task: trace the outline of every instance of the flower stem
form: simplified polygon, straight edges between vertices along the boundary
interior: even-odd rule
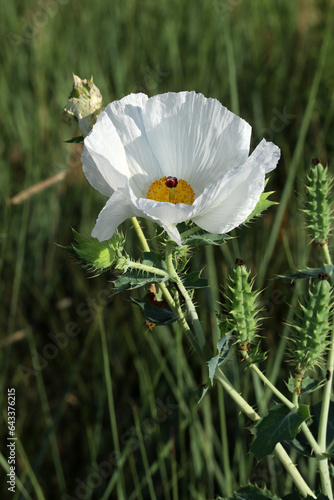
[[[334,326],[332,327],[327,363],[327,375],[329,379],[326,382],[323,393],[318,434],[318,444],[323,453],[326,451],[327,432],[329,411],[331,398],[331,394],[334,365]],[[319,462],[319,467],[323,493],[327,495],[330,500],[333,500],[333,494],[327,458],[322,458]],[[322,246],[326,263],[332,266],[332,262],[329,251],[328,243]]]
[[[168,272],[162,269],[136,262],[131,261],[127,263],[127,267],[130,268],[135,269],[152,274],[159,276],[165,277],[168,280],[169,276]]]
[[[175,269],[173,262],[172,246],[167,243],[166,250],[166,260],[167,268],[168,272],[172,279],[176,284],[179,291],[183,297],[185,301],[188,312],[191,318],[192,322],[199,345],[202,352],[207,359],[210,359],[212,355],[207,344],[201,324],[198,317],[196,309],[189,294],[182,281]]]
[[[278,443],[275,448],[275,453],[284,466],[287,471],[290,475],[301,494],[306,497],[308,495],[315,499],[316,497],[303,478],[296,467],[291,460],[289,456],[280,443]],[[244,399],[235,389],[221,370],[217,369],[215,376],[216,380],[220,383],[229,395],[248,418],[255,422],[261,418],[257,413]]]
[[[143,251],[148,252],[150,252],[150,248],[148,244],[144,234],[142,230],[138,220],[136,217],[132,217],[131,220],[131,221],[136,232],[142,247]]]
[[[204,359],[203,351],[187,322],[178,299],[175,301],[165,283],[159,283],[159,287],[163,295],[169,306],[177,315],[179,317],[178,322],[182,328],[190,344],[199,356],[202,361],[206,361]],[[145,236],[136,217],[132,217],[131,221],[140,241],[142,248],[146,253],[151,251]],[[154,268],[153,267],[149,269],[150,266],[144,266],[143,264],[131,262],[129,267],[145,270],[152,273],[163,276],[170,276],[169,271],[168,272]]]

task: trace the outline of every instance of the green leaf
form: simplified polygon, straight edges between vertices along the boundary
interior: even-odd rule
[[[293,491],[293,492],[283,497],[282,500],[302,500],[303,496],[302,498],[301,496],[297,491]]]
[[[199,246],[208,245],[215,245],[219,246],[234,238],[227,234],[218,234],[206,232],[200,229],[199,230],[190,234],[185,233],[181,235],[182,240],[182,244],[187,245]]]
[[[318,390],[324,385],[326,381],[324,380],[315,380],[311,378],[307,377],[305,377],[302,382],[301,390],[300,394],[303,395],[309,394]],[[289,391],[292,393],[296,392],[295,391],[295,379],[292,375],[289,379],[287,386]]]
[[[195,271],[184,275],[183,281],[183,285],[187,288],[196,289],[208,287],[208,280],[205,278],[201,278],[201,275],[202,271]]]
[[[268,415],[260,420],[256,425],[256,437],[251,446],[250,450],[254,455],[258,461],[262,460],[265,456],[272,454],[277,443],[282,441],[291,442],[296,435],[301,424],[310,417],[309,409],[307,405],[301,405],[297,411],[290,411],[285,405],[276,405],[275,407],[269,410]]]
[[[83,144],[84,142],[84,138],[81,134],[81,136],[77,136],[72,138],[70,140],[64,141],[67,143],[74,143]]]
[[[271,494],[267,489],[261,489],[254,485],[250,485],[241,488],[237,491],[233,493],[235,494],[228,500],[260,500],[265,499],[278,500],[282,500],[276,496]]]
[[[234,341],[233,337],[232,332],[229,332],[218,340],[217,346],[218,354],[215,356],[208,362],[209,376],[208,380],[205,386],[201,388],[201,392],[200,392],[198,404],[200,403],[206,394],[209,389],[213,384],[213,380],[215,373],[216,369],[224,364],[228,360],[229,356],[230,349]]]
[[[253,211],[248,217],[244,223],[245,224],[247,223],[254,218],[259,216],[262,212],[270,207],[271,206],[279,204],[267,198],[275,192],[273,191],[270,192],[262,192],[260,199],[255,207]]]
[[[168,306],[164,307],[158,307],[154,305],[148,300],[148,296],[147,295],[141,299],[136,299],[130,298],[131,302],[139,306],[144,312],[145,320],[152,324],[156,326],[170,324],[178,320],[179,318]]]
[[[213,380],[216,370],[218,366],[220,367],[229,359],[229,355],[230,349],[234,342],[234,339],[231,331],[223,337],[218,340],[217,346],[218,354],[211,359],[208,363],[209,373],[209,379],[213,385]]]
[[[210,377],[205,385],[206,386],[200,387],[198,399],[198,401],[197,405],[199,405],[212,385],[213,385],[210,379]]]
[[[114,293],[116,294],[128,289],[135,289],[153,283],[162,283],[171,279],[168,275],[164,276],[154,273],[154,269],[166,271],[166,265],[162,258],[162,256],[153,252],[144,252],[143,257],[142,264],[152,268],[152,272],[149,272],[137,269],[129,269],[122,275],[114,281]]]
[[[319,274],[323,274],[324,273],[329,275],[330,276],[333,272],[334,267],[333,265],[325,264],[323,267],[319,268],[307,268],[290,274],[277,276],[275,279],[286,279],[291,281],[297,279],[313,278],[318,277]]]
[[[114,281],[114,294],[120,293],[125,290],[132,290],[149,284],[156,283],[161,283],[166,282],[169,278],[167,275],[166,277],[154,274],[145,274],[141,271],[132,269],[127,271],[121,276]]]
[[[166,264],[161,255],[154,252],[143,252],[142,257],[142,264],[147,266],[151,266],[162,270],[167,270]]]

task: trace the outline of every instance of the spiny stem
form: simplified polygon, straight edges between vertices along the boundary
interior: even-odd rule
[[[159,276],[166,277],[164,278],[169,278],[169,276],[168,272],[158,268],[137,262],[130,261],[127,265],[129,269],[130,268],[135,269],[152,274]]]
[[[187,322],[179,302],[174,300],[165,283],[159,283],[159,287],[165,299],[169,306],[175,313],[179,317],[178,321],[192,347],[197,353],[202,361],[206,361],[204,359],[203,351],[199,345],[197,340],[190,328]],[[145,252],[150,252],[151,250],[139,223],[136,217],[132,217],[131,221],[140,241],[142,248]],[[168,272],[154,268],[148,269],[151,266],[145,266],[139,263],[131,263],[130,267],[148,271],[158,275],[166,276],[170,276]]]
[[[179,276],[174,267],[173,260],[172,246],[167,243],[166,252],[166,261],[168,273],[176,284],[179,291],[183,297],[185,301],[189,315],[190,315],[199,344],[199,345],[203,354],[210,359],[211,355],[208,345],[207,345],[203,330],[198,317],[196,309],[188,292]]]

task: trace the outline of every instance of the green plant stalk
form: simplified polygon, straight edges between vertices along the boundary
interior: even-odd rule
[[[328,465],[328,459],[322,455],[326,449],[326,438],[327,420],[325,420],[326,416],[328,420],[329,402],[328,404],[328,408],[321,412],[321,417],[324,412],[324,439],[325,441],[323,445],[320,440],[320,426],[319,427],[319,438],[317,442],[307,424],[303,422],[300,427],[315,454],[315,457],[318,462],[323,491],[323,493],[327,495],[330,500],[333,500],[333,496]],[[299,403],[294,395],[294,402],[292,402],[285,397],[267,378],[255,364],[251,364],[250,367],[281,401],[291,410],[297,409]],[[329,400],[330,402],[331,385],[330,380],[326,387],[329,393]],[[332,362],[334,366],[334,349],[332,349]],[[332,334],[333,346],[334,344],[334,328]],[[247,357],[247,353],[244,354],[245,358]],[[321,418],[320,419],[320,424],[321,426]],[[324,403],[322,409],[324,408]]]
[[[258,367],[256,364],[251,364],[250,368],[262,381],[289,409],[294,410],[298,408],[298,401],[296,404],[292,402],[281,393],[270,381]],[[305,422],[303,422],[300,427],[313,450],[318,461],[323,460],[323,451],[317,442],[309,428]],[[248,354],[244,353],[245,360],[248,358]]]
[[[277,457],[281,461],[285,468],[292,478],[295,484],[298,488],[301,494],[306,497],[308,495],[315,499],[316,497],[303,478],[296,467],[291,460],[289,456],[280,443],[278,443],[275,448],[275,453]],[[257,413],[243,398],[234,388],[222,371],[218,369],[215,375],[216,380],[219,381],[226,391],[247,417],[255,422],[261,418]]]
[[[174,268],[172,251],[172,247],[167,242],[166,251],[166,261],[168,272],[172,279],[176,284],[179,291],[182,295],[185,301],[189,315],[190,315],[199,344],[201,350],[208,359],[210,359],[211,355],[210,351],[206,342],[205,336],[198,317],[196,309],[188,292],[184,286],[182,281]]]
[[[130,261],[127,266],[128,268],[137,269],[137,270],[160,276],[167,278],[169,278],[169,274],[168,272],[161,269],[155,267],[142,264],[142,263]]]
[[[144,444],[140,422],[138,416],[137,408],[134,406],[133,411],[136,431],[138,435],[139,441],[139,446],[144,467],[145,471],[145,476],[147,483],[150,495],[150,500],[156,500],[156,498],[151,470],[149,465],[149,461]]]
[[[120,456],[120,448],[117,430],[117,426],[114,402],[112,385],[112,381],[110,371],[110,365],[106,335],[101,313],[98,313],[98,318],[101,341],[103,360],[104,371],[106,386],[108,403],[110,422],[111,429],[115,450],[118,456]],[[120,466],[120,480],[117,484],[118,498],[121,500],[126,498],[124,477],[122,469]]]
[[[295,406],[298,407],[299,403],[299,401],[298,403],[299,397],[298,390],[302,381],[302,377],[303,378],[301,374],[295,374],[294,383],[294,390],[292,398],[292,401]]]
[[[170,307],[179,317],[178,321],[186,335],[189,342],[192,347],[197,353],[204,362],[203,352],[191,330],[185,318],[181,307],[179,303],[177,304],[169,291],[167,287],[163,282],[158,285],[163,294],[165,299]],[[133,217],[131,220],[134,228],[138,236],[140,243],[142,247],[143,251],[147,252],[151,251],[144,234],[138,221],[136,217]],[[131,262],[129,267],[130,267],[153,273],[158,275],[170,277],[169,273],[165,271],[138,263],[133,263]]]
[[[326,383],[324,388],[318,434],[318,442],[319,446],[324,453],[326,450],[326,444],[328,419],[331,395],[332,384],[334,365],[334,327],[332,327],[327,363],[327,371],[330,375],[330,379]],[[322,458],[319,462],[320,473],[323,492],[328,496],[330,500],[333,500],[333,495],[327,458]],[[328,244],[322,245],[326,263],[332,266],[332,262],[329,251]]]
[[[195,331],[200,343],[199,346],[200,352],[196,349],[203,361],[209,350],[205,340],[204,334],[194,305],[189,294],[183,284],[174,267],[171,245],[167,244],[166,251],[166,261],[168,273],[177,285],[180,293],[182,294],[185,300],[187,308],[193,322]],[[309,495],[313,498],[316,498],[314,494],[301,475],[280,443],[275,446],[275,453],[284,466],[287,471],[291,476],[295,484],[303,496]],[[260,417],[247,402],[235,389],[221,370],[216,370],[215,378],[223,387],[241,410],[244,413],[253,421],[258,421]],[[181,314],[180,321],[188,338],[193,338],[194,345],[197,345],[197,339],[195,339],[180,307],[177,314]],[[145,251],[150,251],[147,242],[140,228],[141,236],[141,243]],[[165,285],[165,289],[169,292]],[[173,299],[175,309],[175,303]]]
[[[145,236],[142,230],[138,220],[136,217],[132,217],[131,220],[133,226],[136,232],[143,250],[146,252],[150,252],[150,248],[148,244]]]

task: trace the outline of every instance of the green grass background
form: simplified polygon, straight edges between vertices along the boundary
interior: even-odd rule
[[[236,257],[242,257],[256,276],[256,287],[265,289],[262,295],[264,348],[269,350],[268,373],[284,391],[289,369],[282,363],[285,329],[281,322],[290,314],[286,303],[296,299],[295,290],[286,284],[270,281],[275,275],[307,264],[316,267],[321,264],[319,250],[309,245],[300,208],[303,202],[305,176],[315,155],[330,165],[333,152],[334,75],[333,8],[330,1],[171,0],[114,0],[110,2],[65,0],[1,1],[0,108],[1,277],[0,281],[2,445],[0,490],[7,499],[6,468],[6,416],[8,387],[16,388],[17,486],[13,499],[193,499],[211,499],[232,494],[232,490],[250,481],[284,494],[292,487],[281,466],[270,459],[257,465],[247,450],[251,435],[244,428],[249,425],[219,388],[214,388],[200,406],[196,406],[197,388],[206,381],[206,375],[177,329],[158,328],[147,334],[141,313],[131,305],[128,294],[112,297],[112,274],[90,279],[72,258],[55,244],[68,245],[72,240],[71,227],[88,236],[105,199],[86,182],[80,167],[80,146],[64,143],[79,132],[60,123],[59,116],[72,87],[72,72],[86,79],[93,75],[106,103],[132,92],[143,91],[151,95],[168,91],[195,90],[218,100],[253,125],[252,148],[264,137],[280,146],[283,156],[268,185],[280,205],[270,209],[264,217],[234,233],[238,238],[223,247],[193,252],[192,269],[204,268],[204,275],[212,278],[212,287],[196,297],[207,338],[214,343],[217,335],[214,320],[226,275]],[[232,362],[228,373],[238,388],[265,412],[271,397],[245,373],[243,366]],[[68,168],[70,172],[64,181],[37,193],[17,205],[8,201],[17,193]],[[52,349],[50,336],[67,330],[76,333],[61,350]],[[316,486],[314,462],[304,460],[300,464],[312,487]],[[129,222],[122,227],[126,234],[128,251],[136,253],[137,244]]]

